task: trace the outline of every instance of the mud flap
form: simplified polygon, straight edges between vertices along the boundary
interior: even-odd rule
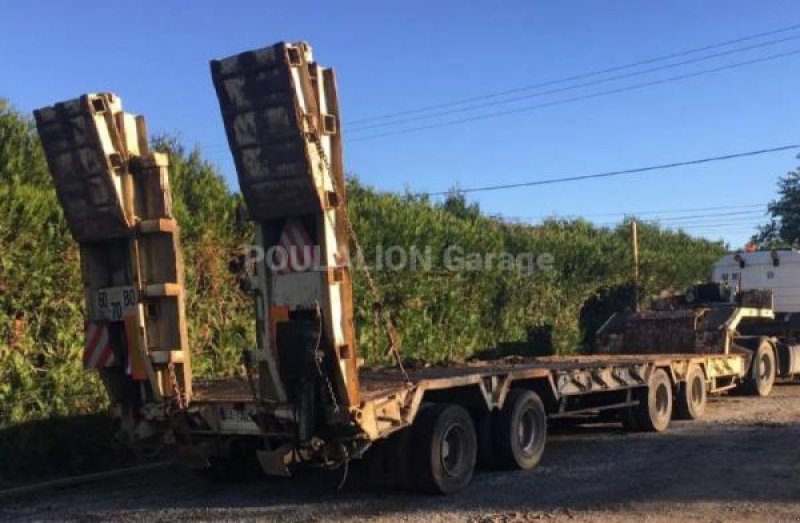
[[[270,451],[262,450],[258,450],[256,454],[259,462],[265,474],[271,476],[290,477],[291,473],[289,470],[288,465],[292,463],[294,446],[290,444],[286,444]]]

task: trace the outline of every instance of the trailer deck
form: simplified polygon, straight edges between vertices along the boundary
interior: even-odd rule
[[[733,387],[744,377],[747,367],[746,357],[736,354],[645,354],[629,355],[556,356],[532,358],[510,358],[492,361],[477,361],[407,370],[407,378],[397,369],[360,369],[361,405],[351,410],[369,439],[380,439],[412,423],[423,402],[455,399],[477,411],[499,410],[512,386],[533,389],[542,397],[549,417],[560,417],[626,408],[638,404],[633,391],[647,386],[652,374],[661,368],[666,372],[676,393],[686,380],[691,367],[698,367],[709,392],[719,392]],[[228,379],[196,382],[192,406],[205,411],[205,418],[219,420],[212,424],[220,434],[228,433],[227,426],[239,435],[248,419],[239,417],[231,424],[231,412],[242,412],[245,406],[257,403],[254,390],[246,379]],[[253,435],[259,430],[255,422],[250,422]]]
[[[622,369],[635,369],[639,367],[654,367],[671,368],[677,377],[684,376],[687,365],[696,364],[707,368],[707,379],[741,376],[744,364],[740,355],[710,354],[675,354],[612,355],[556,356],[529,358],[512,357],[501,360],[488,361],[484,360],[411,369],[407,371],[409,382],[397,368],[377,369],[360,369],[360,386],[362,402],[366,403],[413,388],[432,389],[461,386],[479,382],[486,378],[511,375],[515,379],[529,379],[568,376],[583,384],[583,392],[594,392],[607,388],[618,388],[607,380],[601,380],[602,371],[613,373]],[[254,402],[253,391],[245,378],[223,378],[195,382],[194,402]],[[621,380],[618,374],[617,386],[630,386],[630,382]],[[593,379],[580,379],[587,372]],[[565,388],[564,392],[574,390]]]

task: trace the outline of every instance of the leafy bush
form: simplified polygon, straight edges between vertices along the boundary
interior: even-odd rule
[[[385,305],[403,337],[402,356],[425,361],[462,360],[487,349],[515,347],[531,353],[571,353],[587,338],[579,321],[584,303],[597,294],[629,283],[629,227],[599,228],[584,220],[548,220],[537,226],[509,223],[483,214],[456,193],[441,204],[420,196],[380,193],[352,179],[349,183],[349,209],[370,264],[374,266],[376,253],[391,246],[429,248],[433,265],[428,271],[373,269]],[[0,426],[56,416],[96,412],[106,405],[99,379],[81,368],[83,301],[78,248],[69,234],[48,173],[39,142],[30,120],[0,101],[0,328],[5,329],[0,339]],[[238,373],[241,349],[254,344],[254,324],[249,299],[238,290],[237,275],[229,271],[252,241],[252,227],[236,220],[241,197],[231,191],[217,169],[196,150],[188,151],[174,138],[156,138],[156,148],[169,153],[175,210],[180,224],[186,268],[189,329],[196,377],[208,377]],[[705,277],[711,262],[723,252],[725,246],[645,224],[640,227],[642,284],[645,294],[669,287],[680,288]],[[498,270],[454,272],[441,265],[447,248],[456,245],[466,253],[552,254],[554,269],[525,272]],[[384,334],[375,325],[374,305],[362,271],[356,271],[354,277],[357,341],[362,354],[372,365],[388,364]]]
[[[424,197],[378,193],[351,179],[349,190],[349,207],[355,227],[362,242],[368,263],[377,264],[375,252],[386,252],[389,246],[398,245],[405,249],[431,247],[431,260],[441,263],[430,270],[375,271],[385,300],[403,336],[403,356],[428,361],[461,360],[501,344],[522,343],[523,352],[567,354],[578,350],[586,336],[580,329],[580,312],[586,301],[610,288],[629,286],[631,270],[629,222],[613,228],[599,228],[584,220],[548,220],[537,226],[509,223],[481,214],[475,205],[467,206],[457,194],[438,204]],[[693,238],[684,233],[661,230],[656,224],[639,224],[641,285],[643,296],[667,288],[681,289],[707,276],[711,264],[725,251],[721,243]],[[552,260],[552,270],[535,269],[533,274],[499,268],[474,272],[454,272],[441,265],[447,248],[458,245],[463,253],[499,253],[549,255]],[[368,361],[387,363],[379,332],[368,327],[375,320],[362,272],[355,272],[356,317],[360,348]],[[545,332],[551,346],[543,347],[536,334]]]

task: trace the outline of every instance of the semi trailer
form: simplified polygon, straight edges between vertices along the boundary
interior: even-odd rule
[[[716,262],[712,268],[711,281],[723,289],[723,295],[733,299],[739,292],[756,291],[770,292],[773,298],[774,318],[765,320],[743,322],[741,330],[744,335],[767,338],[774,351],[777,375],[781,378],[794,378],[800,375],[800,252],[793,249],[780,249],[782,250],[747,251],[728,254]]]
[[[183,464],[223,469],[235,459],[257,463],[266,474],[287,476],[298,466],[342,467],[390,444],[387,465],[402,472],[405,482],[429,493],[453,493],[468,486],[477,464],[524,469],[536,467],[546,446],[548,419],[611,413],[630,430],[665,431],[673,417],[693,419],[702,415],[708,393],[731,389],[747,377],[748,359],[731,351],[520,358],[409,369],[403,368],[391,318],[385,317],[388,351],[397,357],[395,367],[368,370],[359,358],[354,325],[350,250],[359,246],[347,213],[340,115],[335,73],[315,62],[307,42],[281,43],[211,62],[211,74],[244,200],[256,230],[254,254],[248,258],[248,275],[243,286],[253,300],[256,346],[243,350],[244,378],[193,379],[187,335],[178,226],[171,211],[167,157],[149,151],[143,119],[122,113],[118,98],[109,94],[86,95],[36,112],[36,120],[55,185],[73,236],[80,245],[87,310],[86,365],[99,371],[120,421],[123,438],[135,446],[166,445]],[[376,301],[381,292],[366,273]]]

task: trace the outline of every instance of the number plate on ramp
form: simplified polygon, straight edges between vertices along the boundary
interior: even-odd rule
[[[138,302],[134,287],[127,286],[103,288],[96,293],[95,306],[95,310],[100,319],[113,322],[122,321],[125,315],[135,312]]]

